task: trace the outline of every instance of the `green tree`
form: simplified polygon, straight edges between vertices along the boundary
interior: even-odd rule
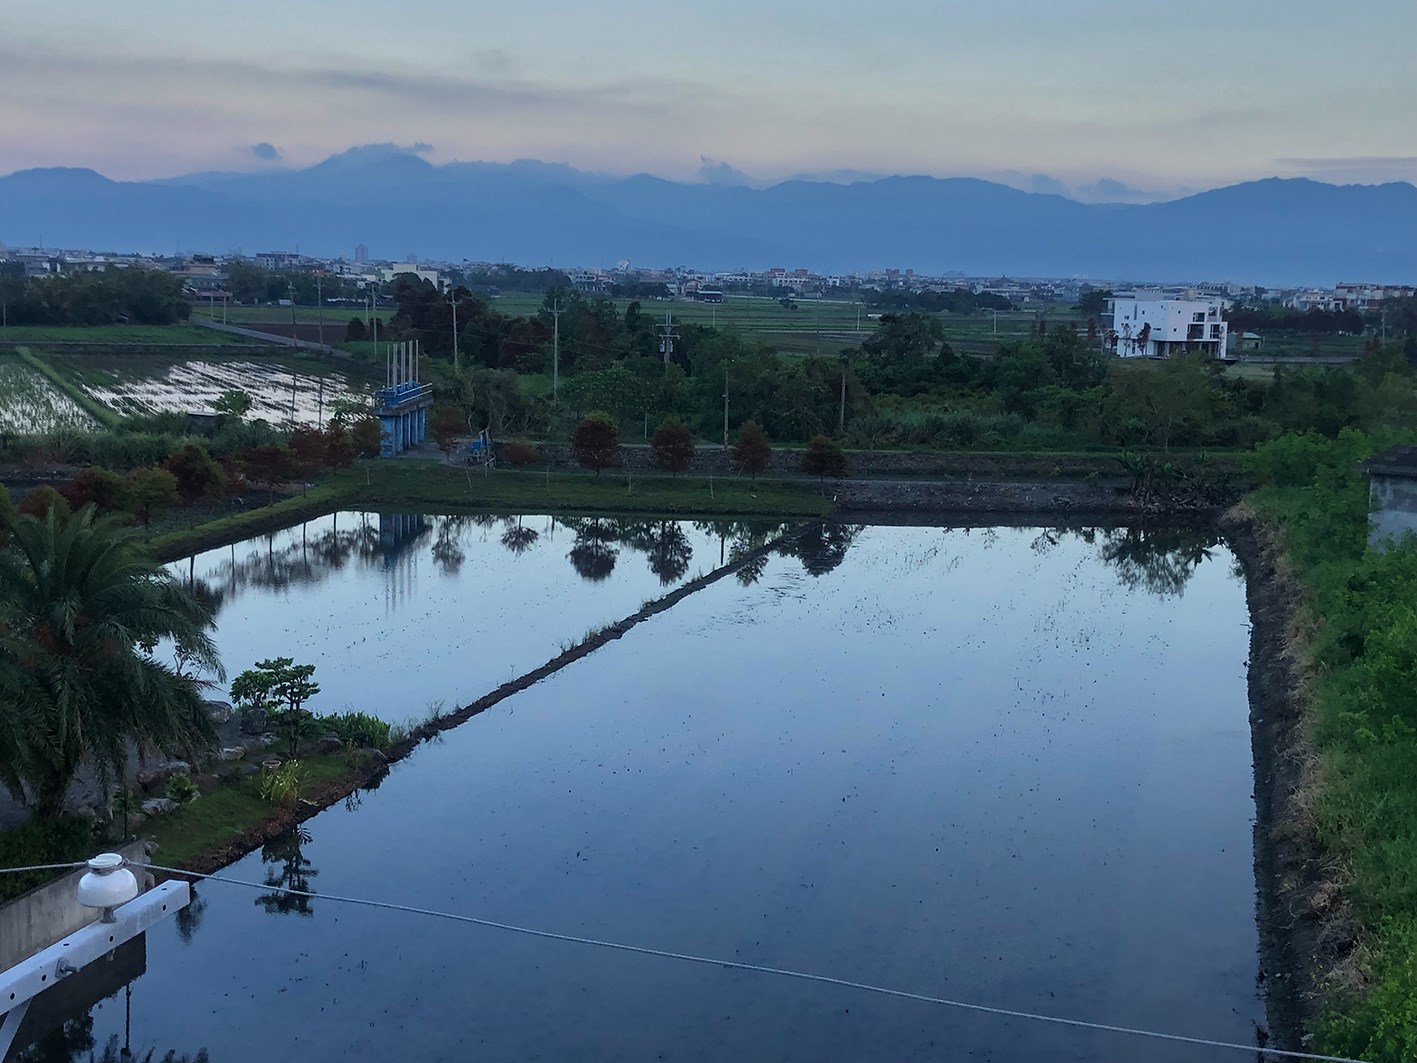
[[[127,480],[127,499],[132,511],[143,523],[145,527],[149,526],[152,518],[174,507],[180,500],[177,478],[165,468],[138,468],[129,473]]]
[[[86,505],[92,505],[101,512],[113,512],[124,511],[127,507],[127,484],[123,477],[109,470],[93,465],[75,474],[60,490],[72,510],[77,510]]]
[[[286,735],[288,742],[288,755],[294,757],[309,714],[303,707],[305,702],[320,692],[320,685],[313,680],[315,665],[295,665],[292,657],[278,657],[257,662],[255,668],[244,671],[233,680],[230,690],[232,700],[245,710],[259,710],[271,718]]]
[[[748,472],[754,481],[757,474],[765,470],[770,466],[773,452],[769,439],[757,422],[750,420],[742,425],[732,455],[732,465],[738,472]]]
[[[132,531],[120,527],[115,517],[86,508],[65,522],[54,512],[42,519],[1,513],[12,547],[0,554],[0,782],[32,803],[44,815],[58,815],[72,778],[83,763],[93,764],[105,780],[122,771],[130,745],[175,754],[208,745],[214,737],[198,678],[153,657],[153,649],[166,640],[176,647],[177,660],[221,676],[221,667],[210,635],[212,613],[139,548]]]
[[[802,459],[801,470],[806,475],[816,475],[823,481],[828,476],[839,479],[847,476],[848,466],[845,454],[837,442],[826,435],[817,435],[809,442]]]
[[[252,397],[246,391],[239,389],[226,389],[213,402],[213,409],[219,414],[233,417],[240,421],[251,409],[253,404]]]
[[[191,505],[201,500],[218,496],[225,484],[225,477],[221,468],[201,443],[190,443],[176,450],[166,460],[163,467],[174,476],[179,497],[185,505]]]
[[[573,432],[571,445],[578,461],[582,466],[594,470],[597,478],[603,468],[618,467],[621,463],[620,445],[617,426],[607,414],[596,412],[588,415],[579,422]]]
[[[261,444],[242,449],[238,456],[239,465],[245,478],[253,483],[267,485],[273,501],[276,486],[290,482],[297,474],[294,458],[288,448],[272,444]]]
[[[689,429],[676,419],[671,419],[659,424],[651,439],[651,445],[658,465],[676,475],[688,467],[696,452],[694,437]]]
[[[17,508],[19,513],[43,519],[51,511],[56,512],[61,520],[67,519],[71,512],[71,507],[63,495],[53,487],[46,485],[40,485],[27,492],[21,499]]]
[[[366,416],[354,422],[350,432],[350,439],[356,456],[360,458],[375,458],[380,455],[382,446],[382,428],[378,419],[371,416]]]
[[[1210,418],[1217,396],[1210,379],[1210,359],[1202,354],[1174,357],[1156,364],[1118,365],[1113,368],[1110,379],[1124,414],[1134,417],[1147,427],[1164,451],[1168,451],[1176,426],[1186,421],[1205,422]]]

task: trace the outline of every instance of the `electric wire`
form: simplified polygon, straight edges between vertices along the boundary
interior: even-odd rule
[[[989,1006],[824,975],[743,962],[682,953],[550,931],[470,916],[384,901],[297,890],[272,884],[252,882],[215,874],[203,874],[155,864],[133,863],[134,867],[292,896],[354,905],[437,918],[549,940],[597,947],[630,953],[808,981],[985,1014],[1213,1048],[1239,1051],[1278,1058],[1335,1063],[1367,1063],[1356,1058],[1284,1050],[1088,1021]]]
[[[17,867],[8,867],[0,868],[0,874],[74,869],[86,866],[86,861],[37,865]]]

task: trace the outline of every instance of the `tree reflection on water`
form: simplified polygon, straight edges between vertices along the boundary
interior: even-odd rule
[[[304,916],[312,916],[311,897],[302,895],[312,893],[310,880],[319,873],[303,853],[303,846],[313,839],[304,827],[298,827],[269,841],[261,849],[262,864],[275,865],[266,868],[264,882],[273,892],[259,896],[254,903],[272,914],[298,914]],[[298,895],[286,891],[299,891]]]
[[[1113,528],[1041,528],[1030,545],[1035,552],[1043,555],[1070,537],[1098,547],[1098,557],[1113,570],[1119,582],[1128,589],[1140,589],[1157,596],[1180,596],[1201,563],[1211,558],[1213,549],[1222,543],[1222,536],[1211,527],[1181,525],[1139,525]]]

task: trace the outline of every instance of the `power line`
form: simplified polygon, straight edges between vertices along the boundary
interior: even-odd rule
[[[54,870],[69,870],[87,866],[85,861],[76,862],[0,868],[0,874],[31,872]]]
[[[1317,1061],[1321,1063],[1367,1063],[1354,1058],[1284,1050],[1160,1032],[990,1006],[911,992],[873,984],[788,969],[675,952],[549,931],[475,917],[383,901],[309,892],[211,874],[202,874],[160,865],[135,863],[130,866],[270,892],[432,917],[539,938],[674,960],[797,979],[986,1014],[1120,1034],[1289,1059]]]

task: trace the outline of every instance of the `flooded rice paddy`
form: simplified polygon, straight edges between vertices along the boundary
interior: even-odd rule
[[[696,966],[276,893],[278,885],[379,899],[637,945],[783,967],[1008,1008],[1253,1044],[1263,1013],[1256,989],[1251,773],[1245,678],[1248,626],[1243,589],[1225,548],[1183,532],[828,526],[697,592],[617,640],[420,749],[378,785],[226,871],[267,891],[207,883],[194,912],[147,935],[147,971],[123,993],[92,1010],[90,1038],[130,1037],[135,1051],[208,1051],[214,1063],[266,1055],[315,1060],[1127,1060],[1171,1063],[1226,1058],[1213,1051],[991,1016],[711,966]],[[670,566],[641,522],[564,523],[537,516],[452,525],[432,516],[403,538],[379,516],[347,515],[197,558],[186,571],[219,589],[219,641],[233,672],[274,651],[317,662],[326,709],[467,701],[601,625],[768,534],[762,528],[677,524]],[[360,530],[347,560],[262,583],[260,559],[305,557],[310,538]],[[505,537],[518,527],[539,532],[520,552]]]

